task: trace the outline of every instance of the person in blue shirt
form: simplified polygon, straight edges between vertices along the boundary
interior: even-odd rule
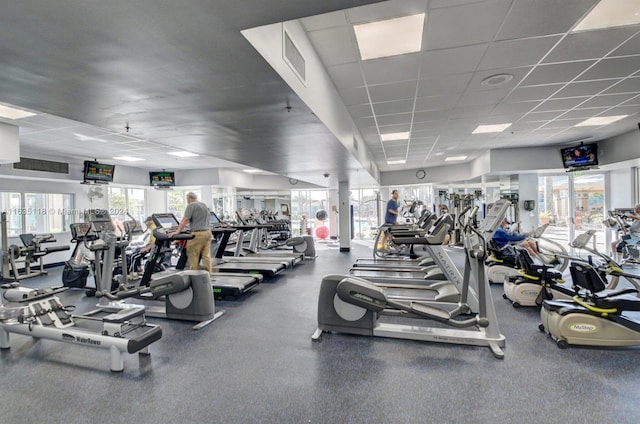
[[[534,241],[528,240],[528,233],[520,234],[516,234],[505,229],[509,223],[506,218],[502,220],[500,225],[493,235],[492,239],[498,247],[498,248],[503,249],[509,245],[517,245],[526,249],[532,257],[538,257],[538,251]]]
[[[387,202],[385,218],[385,224],[392,224],[390,225],[396,224],[398,216],[398,199],[399,195],[397,190],[393,190],[391,194],[391,199]]]

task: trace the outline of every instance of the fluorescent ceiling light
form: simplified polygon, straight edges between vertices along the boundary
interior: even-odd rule
[[[355,34],[362,60],[366,60],[417,52],[421,50],[423,30],[426,17],[425,13],[363,24],[354,25]]]
[[[187,157],[196,157],[200,155],[195,153],[184,151],[174,151],[172,152],[168,152],[168,154],[178,157],[186,158]]]
[[[128,156],[116,156],[118,157],[114,157],[111,159],[124,161],[129,162],[133,162],[142,161],[145,159],[141,158],[134,157]]]
[[[511,123],[507,123],[503,124],[485,125],[480,125],[471,133],[473,134],[492,133],[496,133],[504,131],[504,130],[510,126],[511,126]]]
[[[404,140],[408,140],[410,133],[411,132],[397,132],[399,133],[394,133],[380,134],[380,137],[381,141],[387,141]]]
[[[262,172],[261,170],[253,169],[246,169],[242,171],[248,173],[253,173],[253,174]]]
[[[585,126],[601,126],[609,124],[621,120],[629,115],[619,115],[617,116],[609,116],[593,117],[579,123],[575,125],[576,127]]]
[[[389,165],[401,164],[405,164],[406,162],[407,161],[403,159],[401,160],[388,160],[387,163]]]
[[[30,112],[23,110],[2,105],[0,105],[0,117],[10,119],[19,119],[36,115],[35,113]]]
[[[445,161],[461,161],[466,159],[468,157],[466,156],[453,156],[449,157],[447,157],[446,156]]]
[[[640,2],[633,0],[601,0],[571,32],[577,32],[589,30],[615,27],[638,24],[640,23]]]

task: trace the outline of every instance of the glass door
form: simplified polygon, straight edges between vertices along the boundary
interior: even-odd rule
[[[607,253],[604,228],[602,223],[605,214],[604,195],[604,189],[605,185],[604,174],[589,174],[587,175],[577,175],[573,177],[574,209],[573,213],[574,219],[574,238],[583,233],[589,230],[595,230],[596,233],[594,237],[596,250]]]

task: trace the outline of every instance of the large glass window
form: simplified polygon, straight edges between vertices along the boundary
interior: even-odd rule
[[[317,228],[325,226],[329,229],[330,223],[328,218],[322,221],[316,219],[318,210],[325,210],[327,218],[329,216],[328,193],[326,190],[291,190],[291,230],[293,234],[301,234],[306,225],[307,233],[314,234]]]
[[[596,230],[595,236],[596,248],[601,251],[606,252],[605,245],[605,235],[602,224],[604,213],[604,174],[587,174],[581,175],[544,176],[539,178],[539,219],[540,225],[550,223],[543,236],[549,238],[567,247],[570,241],[579,235],[589,230]]]
[[[111,216],[116,223],[132,219],[126,214],[128,213],[138,221],[143,222],[145,215],[145,189],[140,189],[117,187],[108,187],[108,205]]]
[[[68,231],[69,224],[79,219],[73,208],[74,198],[72,194],[36,193],[15,193],[1,192],[0,197],[0,208],[7,213],[7,228],[9,237],[16,237],[23,233],[32,233],[36,234],[49,233],[59,233]]]
[[[375,237],[379,224],[377,214],[378,210],[377,206],[379,194],[378,191],[371,189],[363,189],[361,190],[352,190],[350,201],[354,211],[354,224],[353,233],[355,238],[364,239],[371,239]]]
[[[21,193],[11,192],[0,192],[0,202],[1,210],[6,213],[7,219],[7,223],[8,237],[16,237],[23,232],[22,229],[22,216],[23,218],[22,198]]]

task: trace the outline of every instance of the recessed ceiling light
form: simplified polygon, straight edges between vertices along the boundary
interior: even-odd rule
[[[262,172],[261,170],[253,169],[247,169],[243,170],[243,172],[250,173],[258,173]]]
[[[178,157],[186,158],[187,157],[196,157],[200,155],[195,153],[184,151],[174,151],[172,152],[168,152],[168,154]]]
[[[585,18],[576,25],[572,32],[577,32],[589,30],[639,24],[640,22],[640,4],[638,1],[622,0],[601,0],[585,17]]]
[[[426,17],[425,13],[356,25],[354,25],[354,29],[357,42],[362,60],[366,60],[392,56],[416,52],[420,51],[422,46],[422,38]]]
[[[387,160],[387,164],[390,165],[401,164],[405,164],[406,162],[406,160],[402,159],[400,160]]]
[[[484,125],[480,125],[471,133],[473,134],[492,133],[496,133],[504,131],[504,130],[510,126],[511,126],[511,123],[507,123],[503,124]]]
[[[128,156],[116,156],[118,157],[114,157],[111,159],[124,161],[129,162],[133,162],[142,161],[145,159],[141,158],[134,157]]]
[[[34,113],[19,109],[2,105],[0,105],[0,117],[10,119],[19,119],[36,115],[35,113]]]
[[[616,116],[607,116],[593,117],[579,123],[575,125],[576,127],[585,126],[601,126],[609,124],[620,120],[627,117],[629,115],[620,115]]]
[[[468,157],[466,156],[453,156],[449,157],[447,157],[446,156],[445,161],[461,161],[466,159]]]
[[[394,133],[380,134],[380,137],[381,141],[389,141],[402,140],[406,140],[409,138],[410,132],[397,132],[399,133]]]
[[[485,87],[496,87],[501,86],[509,82],[513,79],[513,74],[503,73],[501,74],[497,74],[487,77],[481,81],[481,85]]]

